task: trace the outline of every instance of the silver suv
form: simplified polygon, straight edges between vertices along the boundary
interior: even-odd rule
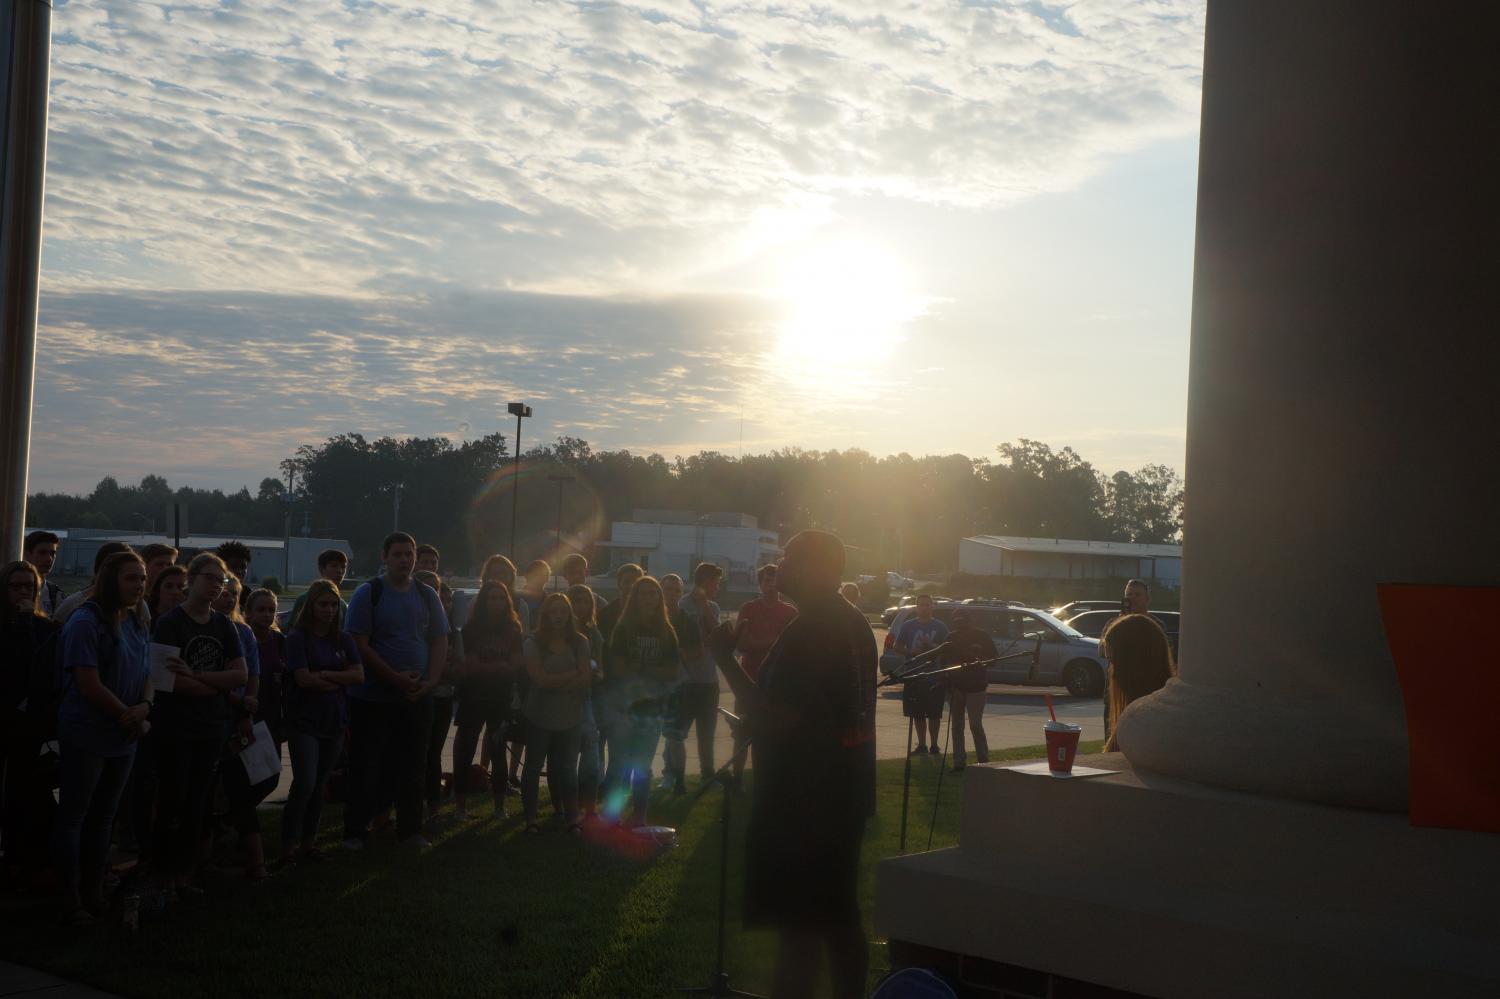
[[[934,616],[952,629],[952,614],[959,609],[966,611],[972,623],[991,635],[1000,656],[1035,649],[1037,637],[1041,638],[1040,662],[1034,665],[1031,657],[1022,657],[987,667],[988,683],[1033,686],[1064,686],[1076,697],[1100,697],[1104,691],[1106,663],[1099,652],[1098,639],[1085,636],[1048,613],[1037,609],[1007,606],[940,604],[934,607]],[[916,615],[915,606],[900,609],[890,626],[879,663],[882,673],[889,675],[905,667],[905,657],[895,652],[895,637],[905,623]]]

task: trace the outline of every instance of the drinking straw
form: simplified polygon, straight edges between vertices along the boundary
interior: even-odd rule
[[[1057,722],[1057,720],[1050,692],[1044,693],[1045,701],[1053,722]]]

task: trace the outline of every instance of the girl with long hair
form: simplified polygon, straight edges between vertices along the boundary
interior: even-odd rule
[[[467,819],[466,784],[482,729],[493,757],[501,761],[490,783],[496,818],[505,817],[506,779],[501,735],[509,718],[515,678],[525,667],[522,625],[508,587],[496,580],[483,582],[471,605],[471,611],[462,632],[464,657],[456,678],[459,692],[457,719],[458,732],[454,743],[453,772],[457,818]]]
[[[137,739],[150,730],[152,691],[149,656],[150,641],[136,610],[145,594],[146,565],[133,551],[110,555],[99,568],[92,596],[71,615],[63,633],[63,663],[68,682],[58,715],[61,790],[54,835],[55,858],[70,908],[66,920],[70,925],[83,925],[104,912],[103,883],[111,827],[131,769]]]
[[[1117,618],[1106,628],[1100,643],[1106,648],[1110,663],[1107,697],[1109,708],[1110,736],[1105,747],[1106,752],[1118,751],[1116,736],[1118,717],[1132,701],[1161,689],[1177,672],[1167,634],[1155,619],[1146,614],[1128,614]]]
[[[680,654],[677,639],[659,580],[644,575],[630,588],[617,625],[608,640],[604,674],[611,755],[606,780],[606,816],[619,818],[628,799],[635,805],[629,824],[645,825],[649,801],[649,773],[661,735],[669,698],[677,683]]]
[[[540,773],[545,762],[549,770],[549,783],[559,789],[564,815],[571,831],[580,832],[577,785],[577,765],[581,736],[582,711],[592,684],[588,639],[578,628],[569,599],[561,593],[553,593],[543,598],[538,609],[535,632],[524,641],[524,661],[531,684],[526,700],[527,740],[522,782],[523,809],[527,832],[536,832]]]
[[[149,589],[146,605],[153,621],[180,604],[186,596],[188,571],[185,566],[174,564],[165,568],[159,573]]]
[[[51,802],[49,788],[38,778],[38,760],[43,742],[51,737],[54,720],[43,717],[37,707],[50,700],[50,689],[52,674],[51,663],[42,661],[52,649],[48,641],[60,628],[41,609],[44,581],[39,571],[27,561],[15,561],[0,568],[0,682],[0,780],[4,787],[3,809],[0,813],[0,847],[5,857],[5,886],[20,885],[24,877],[40,871]]]
[[[355,642],[343,629],[343,606],[337,586],[322,579],[313,582],[287,637],[287,669],[291,680],[285,703],[286,738],[294,775],[282,819],[281,864],[290,864],[301,858],[316,860],[323,856],[315,847],[327,780],[336,762],[348,724],[345,689],[364,682],[364,673]]]
[[[596,696],[602,675],[601,665],[604,653],[604,640],[596,624],[597,601],[591,588],[583,583],[570,585],[566,594],[573,608],[578,631],[588,637],[590,649],[591,687],[583,706],[578,773],[579,797],[586,820],[593,820],[596,815],[601,766],[600,728],[597,722]]]

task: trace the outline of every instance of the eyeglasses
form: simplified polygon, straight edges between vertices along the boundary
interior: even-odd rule
[[[230,578],[226,576],[216,576],[206,571],[195,574],[195,575],[214,580],[221,586],[227,586],[230,582]]]

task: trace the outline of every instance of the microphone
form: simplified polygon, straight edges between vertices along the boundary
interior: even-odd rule
[[[718,713],[725,718],[732,734],[737,735],[745,723],[745,719],[741,716],[736,714],[721,706],[716,709]]]

